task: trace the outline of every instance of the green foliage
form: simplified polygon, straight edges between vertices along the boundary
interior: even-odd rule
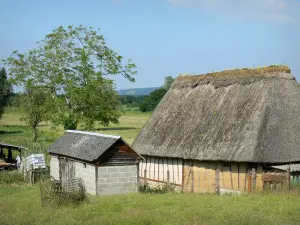
[[[22,103],[25,110],[25,116],[20,119],[24,121],[33,129],[34,135],[33,140],[36,141],[38,136],[37,133],[37,127],[41,121],[46,121],[51,118],[51,95],[48,89],[44,87],[40,86],[36,87],[30,86],[26,88],[26,92],[22,96]]]
[[[17,93],[13,93],[13,91],[8,98],[7,102],[7,106],[10,106],[16,108],[21,106],[22,104],[22,94]]]
[[[7,105],[9,97],[10,97],[12,91],[11,90],[11,86],[7,79],[7,74],[5,69],[3,67],[0,71],[0,120],[4,111],[4,107]]]
[[[126,106],[128,108],[138,108],[141,103],[147,96],[145,95],[120,95],[120,100],[123,106]]]
[[[167,183],[161,186],[153,187],[151,187],[147,182],[139,186],[139,191],[142,193],[159,194],[163,194],[171,192],[173,192],[175,191],[175,187],[173,185],[169,184],[167,184]]]
[[[78,122],[75,117],[71,114],[68,115],[68,116],[63,119],[63,126],[65,130],[76,130],[77,128]]]
[[[117,123],[120,116],[120,109],[121,105],[117,94],[114,88],[114,82],[105,76],[121,75],[133,83],[135,80],[133,76],[137,73],[135,70],[136,66],[129,60],[125,63],[122,57],[108,47],[102,34],[93,28],[81,25],[77,27],[69,26],[65,28],[61,26],[54,30],[49,34],[42,41],[38,42],[38,46],[24,54],[14,51],[11,57],[7,58],[4,62],[8,67],[12,78],[13,83],[26,86],[42,86],[48,89],[52,98],[48,107],[55,110],[52,115],[52,119],[55,125],[64,124],[66,116],[71,115],[75,117],[75,120],[84,124],[86,129],[92,129],[96,121],[108,126],[109,122]],[[60,98],[63,94],[64,98]]]
[[[28,183],[28,178],[18,171],[1,171],[0,174],[0,184],[24,184]]]
[[[166,76],[168,77],[165,77],[164,85],[161,88],[157,89],[150,93],[150,95],[141,102],[139,106],[141,111],[144,112],[150,112],[154,111],[154,110],[160,102],[161,100],[167,92],[171,87],[172,84],[175,80],[176,79],[170,76]]]
[[[150,95],[141,102],[140,106],[140,110],[143,112],[150,112],[154,110],[160,102],[161,100],[167,92],[168,91],[164,88],[160,88],[150,93]]]
[[[168,77],[165,77],[163,88],[166,88],[164,89],[169,90],[170,89],[172,84],[175,80],[176,79],[171,76],[166,76]]]

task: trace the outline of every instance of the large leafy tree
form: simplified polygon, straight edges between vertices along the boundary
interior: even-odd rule
[[[8,81],[7,78],[7,74],[5,69],[3,67],[0,71],[0,118],[1,118],[4,111],[4,109],[7,104],[7,103],[12,91],[11,90],[11,86]]]
[[[15,51],[11,56],[3,61],[8,67],[14,82],[25,86],[29,83],[35,86],[42,86],[48,89],[52,96],[52,103],[51,108],[56,109],[56,113],[53,113],[53,121],[57,124],[64,124],[66,129],[77,127],[78,122],[83,122],[87,129],[92,129],[96,121],[108,126],[109,122],[118,123],[120,103],[111,75],[121,75],[133,83],[136,72],[136,66],[130,60],[124,62],[123,57],[118,54],[108,47],[103,36],[94,28],[81,25],[77,27],[69,26],[67,28],[59,27],[46,36],[44,40],[38,43],[38,46],[24,54]]]

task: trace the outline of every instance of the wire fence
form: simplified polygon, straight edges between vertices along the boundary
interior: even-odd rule
[[[52,178],[53,179],[42,180],[44,181],[39,182],[40,189],[41,195],[41,201],[43,206],[53,205],[53,204],[57,205],[61,205],[70,204],[68,203],[76,204],[87,200],[87,197],[85,188],[83,180],[81,178],[77,178],[66,180],[67,181],[56,180]]]

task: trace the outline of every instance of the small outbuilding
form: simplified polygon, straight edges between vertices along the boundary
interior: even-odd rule
[[[50,174],[54,179],[64,181],[70,180],[76,178],[80,178],[84,181],[86,192],[91,195],[110,194],[115,194],[133,192],[137,192],[138,188],[138,174],[139,162],[142,158],[137,152],[133,150],[131,146],[124,141],[122,137],[97,133],[78,131],[68,130],[47,149],[51,157],[50,166]]]
[[[25,170],[24,169],[24,161],[22,151],[26,149],[25,147],[14,145],[6,143],[0,142],[0,170],[8,170],[17,169],[21,171]],[[13,159],[13,156],[12,151],[14,150],[18,152],[18,155],[16,159]],[[4,151],[2,150],[7,149],[7,155],[5,155]]]

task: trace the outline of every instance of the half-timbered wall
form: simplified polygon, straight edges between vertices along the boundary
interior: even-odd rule
[[[145,160],[140,162],[139,171],[139,176],[142,180],[149,181],[152,185],[154,182],[159,183],[167,183],[174,184],[181,187],[181,190],[185,192],[193,192],[197,193],[206,192],[215,192],[217,187],[222,191],[250,191],[252,187],[252,183],[253,177],[251,173],[253,168],[255,169],[255,190],[262,190],[263,186],[262,177],[263,170],[262,166],[258,164],[254,165],[243,163],[208,162],[192,160],[185,160],[173,158],[167,158],[144,156]]]
[[[183,170],[182,163],[182,159],[172,158],[166,158],[156,157],[144,156],[145,160],[144,160],[140,162],[139,171],[139,177],[147,180],[156,182],[165,183],[169,182],[171,184],[181,185],[182,183],[182,174]]]

